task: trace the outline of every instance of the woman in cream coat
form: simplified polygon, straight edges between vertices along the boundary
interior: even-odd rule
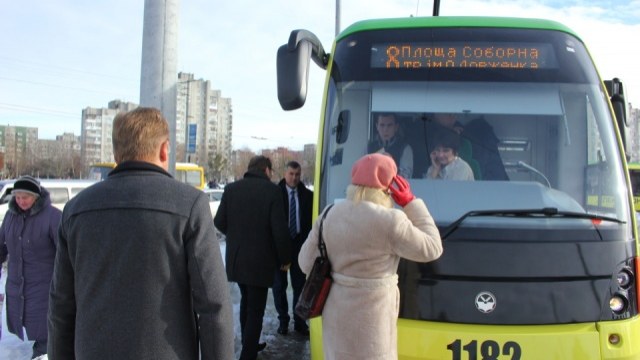
[[[347,188],[347,200],[336,204],[330,210],[324,222],[323,237],[332,266],[334,282],[323,311],[323,350],[325,360],[368,359],[397,359],[397,332],[396,325],[399,309],[399,296],[397,270],[400,257],[419,262],[428,262],[436,259],[443,253],[439,232],[424,202],[413,195],[406,180],[397,175],[397,169],[392,157],[380,154],[368,154],[353,164],[351,185]],[[299,256],[300,268],[307,274],[311,271],[315,258],[319,256],[318,241],[319,216],[301,250]],[[403,209],[393,209],[393,200]]]

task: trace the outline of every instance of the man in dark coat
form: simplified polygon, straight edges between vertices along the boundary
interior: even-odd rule
[[[9,331],[23,340],[23,327],[29,340],[34,340],[32,358],[46,354],[47,346],[47,318],[49,290],[53,273],[57,246],[56,234],[61,215],[60,210],[52,206],[49,193],[45,188],[41,187],[38,180],[30,176],[23,176],[15,182],[7,212],[0,228],[0,267],[9,254],[8,277],[6,283],[7,325]]]
[[[249,163],[248,170],[242,179],[226,186],[218,209],[214,219],[215,226],[226,236],[226,270],[229,281],[237,282],[241,293],[240,318],[242,345],[241,360],[256,359],[258,351],[263,350],[267,343],[259,343],[268,290],[272,286],[275,270],[279,268],[284,271],[289,269],[291,261],[291,251],[282,195],[279,187],[270,181],[272,174],[272,165],[269,158],[262,156],[254,156]]]
[[[305,274],[301,271],[297,260],[299,252],[311,229],[312,220],[313,193],[301,181],[301,165],[295,161],[291,161],[286,165],[284,177],[279,183],[285,206],[285,216],[288,220],[289,234],[292,250],[292,264],[289,272],[293,291],[292,307],[294,310],[302,291],[306,278]],[[287,335],[290,318],[286,291],[288,286],[287,272],[277,269],[272,290],[275,305],[280,323],[277,332],[283,335]],[[294,312],[294,330],[304,335],[309,335],[308,324]]]
[[[470,121],[464,128],[463,135],[471,141],[473,149],[473,158],[477,160],[481,167],[483,180],[510,180],[505,170],[504,164],[498,149],[499,140],[492,127],[485,119],[481,117]]]
[[[167,171],[169,160],[169,132],[167,123],[158,109],[138,108],[130,112],[118,114],[113,123],[113,148],[117,166],[106,179],[82,191],[66,204],[59,230],[59,246],[50,294],[49,329],[49,359],[188,359],[229,360],[234,358],[234,341],[232,304],[222,258],[205,192],[173,179]]]

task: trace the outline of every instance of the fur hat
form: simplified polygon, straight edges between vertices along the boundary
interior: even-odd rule
[[[390,185],[393,179],[397,174],[397,167],[392,157],[390,156],[377,153],[365,155],[355,162],[352,168],[351,176],[353,185],[359,185],[386,190]]]
[[[13,188],[13,192],[24,192],[29,193],[36,196],[41,196],[41,188],[40,184],[38,180],[30,176],[25,175],[21,177],[14,183]]]

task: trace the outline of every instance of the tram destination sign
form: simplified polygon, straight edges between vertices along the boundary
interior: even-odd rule
[[[533,69],[555,69],[558,65],[552,45],[547,43],[488,42],[457,42],[445,43],[396,42],[373,44],[371,51],[371,68],[402,69],[442,68],[490,68]]]

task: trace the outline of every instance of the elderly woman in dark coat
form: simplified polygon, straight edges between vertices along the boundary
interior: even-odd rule
[[[62,212],[51,205],[48,191],[40,186],[38,180],[29,176],[23,176],[14,183],[13,196],[9,204],[9,209],[0,228],[0,263],[4,263],[9,254],[8,275],[6,286],[7,323],[9,331],[23,340],[23,327],[29,340],[34,340],[32,359],[45,354],[47,347],[47,320],[49,289],[52,277],[57,244],[56,234]]]

